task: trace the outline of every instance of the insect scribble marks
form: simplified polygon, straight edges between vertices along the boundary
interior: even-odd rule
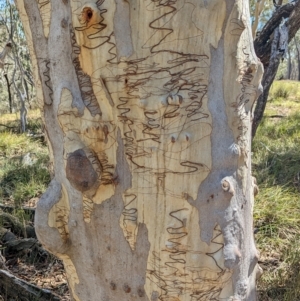
[[[43,80],[46,87],[47,95],[45,95],[45,103],[49,105],[53,103],[53,88],[51,79],[50,74],[50,60],[45,60],[44,62],[46,70],[42,73],[43,77]]]
[[[89,82],[83,70],[87,70],[99,92],[92,101],[88,95],[82,95],[92,112],[96,110],[93,105],[97,101],[104,104],[102,108],[103,117],[109,118],[119,131],[123,143],[119,142],[120,148],[124,151],[130,173],[130,188],[122,192],[124,205],[119,224],[131,249],[135,250],[139,223],[144,223],[148,230],[148,238],[151,246],[148,258],[145,291],[149,298],[156,291],[157,300],[166,301],[191,301],[218,300],[224,287],[230,286],[230,272],[226,271],[222,262],[223,238],[220,230],[216,226],[210,246],[200,240],[199,217],[187,198],[196,199],[200,183],[210,174],[211,164],[211,144],[210,135],[212,130],[211,117],[208,108],[208,87],[210,72],[209,48],[201,47],[204,43],[203,32],[195,20],[188,25],[179,22],[193,16],[195,10],[199,9],[197,1],[157,0],[134,1],[129,3],[132,39],[135,49],[130,55],[118,57],[121,45],[115,42],[115,27],[111,24],[117,4],[99,0],[92,6],[78,0],[82,4],[76,7],[76,12],[79,19],[72,34],[73,59],[80,85],[85,92]],[[107,156],[99,150],[97,154],[103,168],[101,180],[102,184],[112,184],[115,176],[111,171],[112,166]],[[138,11],[145,11],[145,22],[140,22],[138,29],[132,26]],[[87,218],[91,207],[85,199],[85,214]],[[79,61],[84,54],[90,58],[90,62]],[[98,61],[92,67],[90,63],[96,57]],[[100,137],[104,141],[107,136],[107,130],[103,130],[105,137]],[[75,33],[78,38],[81,49],[76,42]],[[191,38],[187,31],[193,33]]]
[[[37,0],[38,4],[40,9],[45,6],[49,4],[50,2],[50,0]]]
[[[86,73],[84,73],[80,65],[79,57],[78,57],[80,53],[80,49],[76,41],[75,33],[71,30],[71,36],[73,51],[73,65],[74,65],[77,76],[83,102],[90,112],[92,116],[96,116],[97,114],[102,115],[102,113],[98,102],[93,90],[91,79]]]

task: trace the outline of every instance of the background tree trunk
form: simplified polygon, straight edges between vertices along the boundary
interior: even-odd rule
[[[7,89],[8,93],[9,107],[9,112],[12,113],[13,111],[12,97],[11,92],[11,88],[10,90],[11,83],[9,83],[9,81],[7,73],[6,74],[5,72],[4,77],[6,81]]]
[[[265,0],[257,0],[255,3],[255,7],[254,14],[253,19],[254,17],[254,21],[252,25],[252,36],[255,38],[257,31],[260,16],[264,8],[265,4]]]
[[[292,67],[292,65],[291,52],[289,47],[287,47],[288,58],[287,67],[287,74],[286,79],[289,79],[287,80],[291,79]]]
[[[295,36],[294,38],[294,42],[297,55],[297,80],[300,81],[300,55],[299,44]]]
[[[266,24],[254,42],[255,50],[258,57],[264,65],[265,72],[262,84],[263,88],[263,92],[258,99],[254,114],[252,126],[252,138],[254,138],[258,127],[262,119],[268,98],[270,88],[275,78],[278,68],[280,62],[283,58],[287,49],[289,42],[293,39],[300,27],[300,0],[297,0],[283,5],[277,8],[272,16]]]
[[[50,186],[39,202],[36,211],[37,235],[45,247],[63,260],[74,300],[87,301],[154,300],[171,301],[221,300],[256,300],[255,285],[258,254],[254,244],[252,222],[253,191],[256,187],[251,175],[251,116],[253,103],[260,91],[262,68],[253,51],[248,1],[203,0],[179,1],[68,1],[54,0],[50,1],[18,0],[17,4],[23,21],[31,53],[36,84],[43,112],[55,174]]]
[[[252,125],[252,137],[254,137],[256,133],[258,126],[262,119],[265,108],[267,103],[267,99],[269,94],[269,91],[277,73],[278,67],[288,45],[288,29],[286,25],[282,25],[281,27],[276,28],[272,42],[272,48],[271,53],[270,62],[267,67],[263,76],[262,83],[264,88],[263,93],[259,96],[254,112],[254,117]]]

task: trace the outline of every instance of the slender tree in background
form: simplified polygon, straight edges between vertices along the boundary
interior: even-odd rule
[[[26,132],[27,116],[26,100],[30,106],[30,99],[33,95],[30,95],[29,86],[33,86],[33,82],[31,72],[31,68],[29,60],[29,55],[21,22],[19,19],[18,12],[13,2],[8,0],[0,2],[0,41],[10,41],[5,45],[9,45],[9,55],[6,56],[6,62],[2,64],[3,76],[7,90],[10,114],[12,113],[14,107],[20,110],[20,128],[21,132]],[[14,105],[14,94],[17,100]],[[6,46],[3,51],[6,52]]]
[[[292,69],[292,63],[291,50],[290,48],[292,47],[287,47],[287,72],[286,77],[287,79],[291,79]]]
[[[12,45],[10,44],[12,43],[7,43],[4,48],[2,52],[0,54],[0,69],[2,70],[4,78],[5,78],[8,94],[9,102],[9,110],[11,114],[12,112],[12,102],[11,87],[10,89],[11,84],[9,81],[9,79],[6,71],[4,71],[5,61],[6,58],[8,53],[11,52]]]
[[[253,23],[252,24],[252,34],[254,38],[256,37],[259,23],[260,23],[261,16],[263,12],[266,8],[266,4],[270,4],[268,0],[262,0],[252,1],[254,0],[250,1],[250,4],[253,11],[252,14]]]
[[[298,71],[297,74],[297,80],[300,81],[300,52],[299,37],[295,36],[294,39],[294,44],[296,52],[297,70]]]
[[[255,283],[258,255],[253,238],[252,218],[253,194],[256,186],[251,175],[251,118],[253,103],[261,91],[260,84],[263,69],[253,50],[248,0],[135,1],[80,1],[54,0],[48,1],[16,0],[27,37],[33,64],[38,97],[41,103],[55,175],[48,189],[37,204],[35,224],[38,236],[45,247],[63,260],[73,298],[77,301],[122,300],[180,301],[211,300],[256,300]]]

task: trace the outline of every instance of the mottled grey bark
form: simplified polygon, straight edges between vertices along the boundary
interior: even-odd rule
[[[252,126],[252,138],[254,138],[258,127],[263,117],[263,115],[267,102],[271,86],[274,80],[281,60],[282,60],[286,50],[288,46],[288,27],[284,24],[275,30],[273,39],[272,43],[272,47],[270,61],[267,68],[264,73],[262,81],[263,93],[259,96],[254,112],[254,116]]]

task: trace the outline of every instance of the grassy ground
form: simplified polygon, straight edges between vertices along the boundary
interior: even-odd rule
[[[16,133],[18,129],[18,116],[14,114],[1,115],[0,124],[5,125],[0,128],[0,201],[13,201],[18,206],[32,198],[40,196],[47,186],[50,180],[49,172],[47,168],[49,163],[47,146],[40,140],[34,139],[26,134],[20,134]],[[29,119],[28,130],[35,131],[41,128],[41,121],[36,110],[29,115]]]
[[[260,264],[264,272],[258,283],[258,287],[260,295],[260,301],[295,301],[300,300],[300,181],[300,82],[279,81],[274,83],[270,95],[270,100],[267,106],[265,117],[256,135],[253,145],[253,173],[256,177],[260,188],[260,192],[256,199],[254,211],[257,244],[261,254]],[[40,141],[34,140],[26,135],[16,134],[18,116],[8,114],[0,117],[0,201],[6,199],[13,201],[18,205],[25,201],[40,195],[45,189],[50,180],[49,173],[47,169],[48,163],[47,146]],[[41,121],[37,110],[29,113],[29,130],[34,131],[41,128]],[[24,165],[24,155],[29,153],[34,163],[30,165]],[[13,126],[13,132],[8,132],[8,128],[1,125]]]
[[[39,111],[33,111],[29,113],[29,120],[28,129],[31,135],[17,133],[19,129],[18,114],[7,114],[0,116],[0,202],[6,206],[16,206],[12,213],[19,221],[23,225],[27,227],[32,225],[30,211],[24,209],[20,206],[34,206],[37,200],[46,189],[50,181],[48,149],[43,139],[34,137],[32,135],[41,133],[42,125]],[[28,249],[24,249],[20,248],[20,251],[7,251],[6,232],[4,228],[10,228],[12,233],[16,235],[18,243],[22,244],[23,237],[15,232],[4,217],[3,213],[0,209],[0,246],[1,252],[0,261],[0,267],[3,262],[1,259],[5,259],[5,264],[4,268],[17,277],[37,286],[44,289],[50,290],[59,295],[61,301],[69,301],[70,299],[65,272],[61,261],[48,253],[37,243],[32,244]],[[8,300],[4,291],[0,288],[0,300]]]
[[[255,226],[257,231],[256,240],[261,253],[261,264],[264,272],[259,282],[260,300],[293,301],[300,300],[300,193],[300,102],[300,82],[278,81],[273,85],[263,122],[259,128],[253,144],[253,172],[256,177],[260,188],[260,192],[256,199],[254,211]]]

